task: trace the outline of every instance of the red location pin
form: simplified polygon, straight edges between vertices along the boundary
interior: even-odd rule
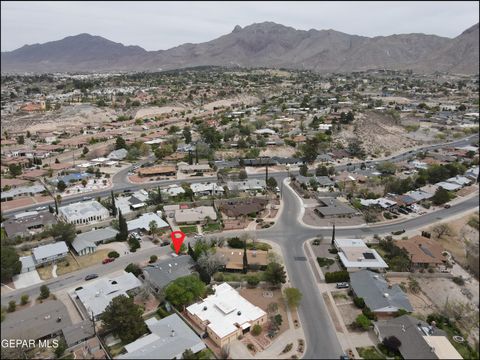
[[[184,241],[186,234],[181,231],[175,231],[171,233],[171,236],[175,251],[178,254],[180,250],[181,246]]]

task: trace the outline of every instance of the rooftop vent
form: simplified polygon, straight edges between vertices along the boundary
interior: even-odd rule
[[[405,332],[406,331],[405,326],[406,325],[402,325],[402,332]]]
[[[241,311],[238,311],[237,314],[239,317],[241,315]]]
[[[384,296],[386,298],[390,297],[389,296],[389,294],[388,293],[384,293],[383,297]]]
[[[203,309],[203,311],[206,311],[207,310],[207,306],[204,306]]]

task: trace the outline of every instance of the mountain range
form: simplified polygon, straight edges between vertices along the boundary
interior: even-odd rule
[[[418,33],[371,37],[351,35],[333,30],[299,30],[271,22],[264,22],[250,25],[243,28],[237,25],[232,32],[210,41],[197,44],[188,43],[166,50],[148,51],[138,46],[124,46],[101,37],[87,34],[81,34],[42,44],[26,45],[13,51],[1,53],[1,73],[32,72],[36,73],[55,72],[157,71],[202,66],[214,66],[254,68],[258,67],[300,69],[306,69],[322,72],[347,72],[374,69],[410,69],[417,72],[428,73],[439,71],[460,74],[479,74],[479,24],[474,25],[453,39],[434,35],[427,35]]]

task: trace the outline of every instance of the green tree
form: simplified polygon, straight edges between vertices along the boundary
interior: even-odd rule
[[[277,186],[278,185],[276,179],[272,177],[269,177],[266,183],[267,187],[270,189],[275,189]]]
[[[117,215],[118,210],[116,206],[116,202],[115,197],[113,191],[111,191],[111,208],[112,216],[116,217]]]
[[[302,297],[302,293],[296,288],[293,288],[289,287],[284,290],[285,295],[287,302],[287,303],[291,309],[293,309],[297,308],[300,303]]]
[[[47,299],[50,295],[50,291],[47,285],[42,285],[40,288],[40,294],[39,298],[42,299]]]
[[[304,177],[308,176],[308,166],[305,164],[303,164],[299,167],[299,171],[300,175],[304,176]]]
[[[71,244],[74,240],[76,236],[76,229],[74,224],[72,224],[64,222],[57,222],[59,223],[53,225],[50,230],[50,235],[55,238],[55,239],[60,241],[64,241],[68,244]]]
[[[432,202],[436,205],[441,205],[449,201],[450,199],[450,192],[445,189],[441,187],[439,187],[432,198]]]
[[[22,135],[20,135],[17,139],[17,143],[21,145],[23,145],[25,142],[24,136]]]
[[[243,262],[243,273],[246,274],[248,270],[248,266],[247,249],[246,240],[244,240],[244,245]]]
[[[8,246],[2,246],[0,256],[1,262],[0,260],[1,272],[1,281],[6,282],[10,280],[14,275],[19,274],[21,270],[22,264],[16,251],[14,247]]]
[[[22,169],[21,165],[17,164],[11,164],[8,166],[10,175],[15,178],[16,177],[22,174]]]
[[[363,143],[362,142],[359,138],[354,138],[349,142],[348,147],[348,151],[350,155],[358,158],[361,159],[365,157],[365,153],[362,147]]]
[[[252,334],[252,335],[256,336],[260,335],[262,331],[262,327],[258,324],[255,324],[252,328],[251,332]]]
[[[128,151],[128,147],[125,140],[120,136],[119,135],[116,139],[115,148],[115,150],[122,149],[127,149]]]
[[[57,190],[60,192],[64,192],[67,187],[66,183],[62,180],[59,180],[57,184]]]
[[[142,317],[143,312],[141,307],[133,303],[133,297],[129,297],[121,295],[112,299],[112,300],[100,317],[103,322],[106,331],[111,331],[113,334],[121,339],[123,343],[129,343],[134,341],[147,332],[146,326]]]
[[[283,266],[280,264],[276,262],[272,262],[268,264],[266,269],[264,275],[265,280],[275,287],[286,282],[286,273]]]
[[[85,155],[89,152],[89,151],[88,147],[84,146],[82,150],[82,154]]]
[[[329,176],[327,167],[323,165],[319,165],[316,169],[315,175],[318,176]]]
[[[183,135],[185,139],[185,143],[188,144],[190,144],[192,140],[192,136],[190,127],[189,126],[185,126],[183,130]]]
[[[238,174],[240,180],[246,180],[248,177],[247,172],[243,169],[242,168],[239,172],[239,176]]]
[[[57,348],[55,348],[54,353],[56,357],[57,358],[61,358],[67,348],[67,345],[64,339],[62,337],[59,342]]]
[[[355,321],[355,325],[359,328],[364,329],[362,330],[367,330],[370,328],[371,324],[371,320],[367,318],[364,314],[359,314],[361,315],[358,315]]]
[[[119,225],[119,232],[116,236],[116,241],[127,241],[128,237],[128,226],[126,220],[123,215],[121,211],[119,209],[119,217],[118,221]]]
[[[130,263],[124,270],[126,271],[124,272],[129,272],[133,274],[137,277],[143,273],[142,269],[136,264],[134,263]]]
[[[196,275],[189,275],[187,276],[181,277],[175,280],[168,285],[165,290],[166,299],[174,305],[179,308],[186,305],[190,304],[200,297],[204,296],[206,290],[205,285]]]
[[[116,251],[111,251],[107,254],[108,258],[116,258],[120,257],[120,254]]]

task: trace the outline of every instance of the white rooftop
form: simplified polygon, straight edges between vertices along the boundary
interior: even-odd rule
[[[83,304],[90,316],[92,312],[94,316],[100,315],[110,303],[112,299],[120,295],[124,295],[128,297],[126,291],[136,288],[141,286],[141,281],[131,273],[124,272],[122,275],[108,279],[109,278],[101,278],[92,282],[86,283],[82,286],[83,288],[75,291],[75,293]]]
[[[243,328],[250,326],[250,322],[254,321],[266,314],[262,309],[250,303],[244,298],[234,289],[226,283],[213,286],[215,294],[208,296],[203,302],[194,304],[187,307],[187,311],[197,316],[203,321],[209,321],[208,327],[221,338],[222,338],[235,331],[240,327]]]
[[[108,210],[95,200],[80,202],[70,204],[59,208],[59,213],[61,214],[70,220],[87,218],[95,216],[109,216]]]
[[[162,228],[169,227],[169,226],[161,217],[154,213],[147,213],[143,214],[138,218],[127,222],[128,230],[129,231],[135,230],[136,229],[140,229],[149,230],[149,225],[151,221],[155,221],[157,224],[158,228]]]

